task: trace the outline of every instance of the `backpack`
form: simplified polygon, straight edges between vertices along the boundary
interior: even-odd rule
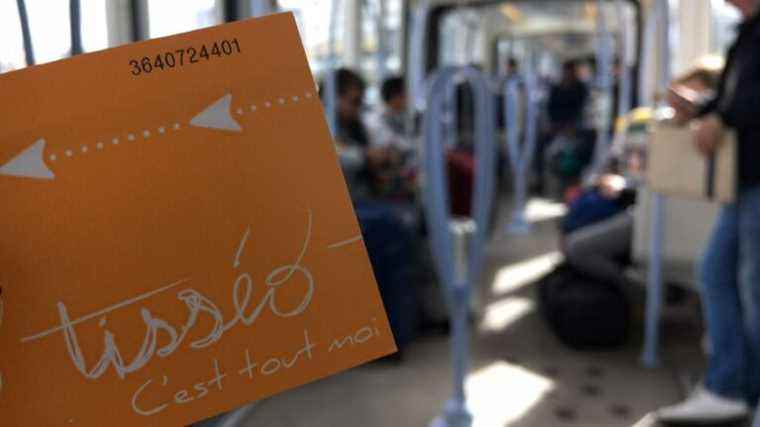
[[[585,277],[567,265],[561,265],[538,282],[538,294],[539,308],[550,328],[565,345],[576,350],[598,350],[613,349],[622,345],[627,341],[630,327],[630,304],[624,292],[617,286],[596,281]]]

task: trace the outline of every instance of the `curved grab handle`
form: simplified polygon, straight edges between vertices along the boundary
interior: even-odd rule
[[[495,182],[495,127],[494,98],[489,86],[488,78],[474,67],[451,67],[443,69],[433,76],[428,94],[428,104],[424,119],[424,166],[426,189],[424,193],[424,202],[428,227],[430,231],[433,252],[440,278],[449,290],[477,283],[482,266],[484,247],[486,242]],[[475,131],[474,146],[476,170],[474,190],[472,195],[473,219],[476,226],[467,257],[466,284],[456,278],[454,254],[455,249],[450,230],[451,215],[449,202],[445,155],[445,142],[441,121],[445,104],[444,97],[450,85],[455,85],[461,82],[467,82],[473,90],[475,109]]]

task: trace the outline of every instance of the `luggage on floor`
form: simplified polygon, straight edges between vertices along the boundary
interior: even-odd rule
[[[411,279],[413,270],[416,265],[415,261],[414,241],[415,235],[413,226],[405,222],[403,216],[398,207],[391,204],[378,202],[361,202],[356,204],[356,213],[361,227],[364,240],[390,323],[399,349],[401,349],[412,341],[417,333],[419,325],[419,308],[417,288]]]
[[[630,322],[630,309],[629,302],[623,290],[614,285],[599,282],[586,278],[566,265],[562,265],[538,282],[538,300],[540,309],[550,328],[566,346],[580,350],[598,350],[615,348],[625,343],[629,334]]]

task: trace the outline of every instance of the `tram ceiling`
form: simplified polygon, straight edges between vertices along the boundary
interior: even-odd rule
[[[552,33],[593,33],[595,29],[595,20],[597,0],[431,0],[427,2],[416,2],[417,5],[427,4],[427,27],[425,42],[427,47],[425,68],[429,72],[438,66],[438,55],[445,18],[458,10],[468,10],[476,14],[489,10],[501,12],[483,14],[482,23],[486,26],[500,21],[491,32],[490,39],[499,39],[510,33],[513,37],[534,36]],[[621,0],[633,13],[636,46],[640,46],[643,17],[643,2],[638,0]],[[614,32],[617,26],[615,20],[608,20],[609,28]],[[606,4],[613,6],[617,0],[601,0]],[[572,19],[573,15],[584,19]],[[563,7],[554,7],[560,3]]]

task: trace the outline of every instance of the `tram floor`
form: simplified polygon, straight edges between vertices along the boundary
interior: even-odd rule
[[[564,347],[547,328],[536,309],[533,281],[558,262],[555,222],[550,219],[536,224],[530,236],[512,237],[499,232],[488,248],[488,269],[480,296],[484,312],[473,331],[471,372],[467,380],[468,403],[474,417],[474,427],[510,426],[539,427],[572,425],[577,426],[655,426],[651,413],[655,408],[681,400],[690,386],[696,382],[704,364],[700,343],[701,329],[696,299],[692,298],[676,307],[669,307],[663,317],[663,356],[660,368],[648,369],[640,364],[643,304],[636,302],[638,318],[630,344],[621,349],[607,352],[577,352]],[[425,426],[440,413],[451,389],[448,340],[445,335],[423,337],[408,347],[401,364],[373,363],[260,402],[241,424],[245,427],[358,426],[366,427]]]

